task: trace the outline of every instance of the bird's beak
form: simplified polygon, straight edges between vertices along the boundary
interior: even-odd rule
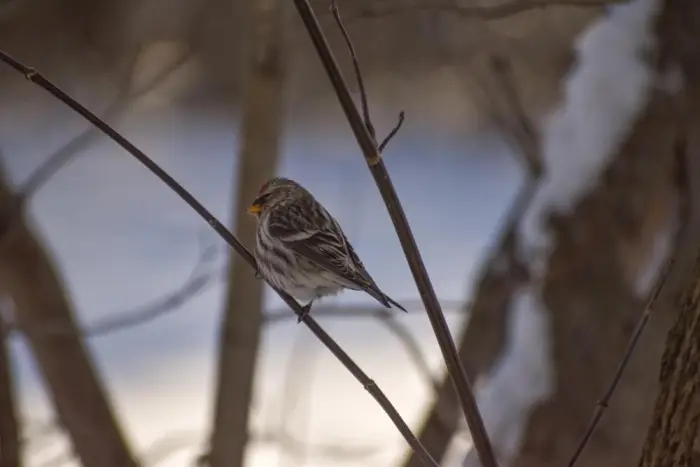
[[[251,214],[259,214],[262,210],[262,205],[258,204],[252,204],[252,205],[248,207],[247,211]]]

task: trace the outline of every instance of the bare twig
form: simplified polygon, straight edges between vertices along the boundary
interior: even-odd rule
[[[380,153],[382,153],[388,144],[398,132],[402,126],[404,122],[405,116],[405,112],[402,110],[399,114],[399,119],[396,125],[385,138],[381,143],[378,148]]]
[[[384,2],[378,7],[368,7],[361,9],[353,15],[353,19],[366,18],[375,18],[418,11],[425,11],[449,13],[465,19],[494,20],[504,19],[513,16],[535,10],[539,10],[554,7],[589,8],[600,8],[617,3],[622,3],[627,0],[514,0],[496,5],[474,6],[461,5],[457,2],[446,0],[438,2],[431,0],[422,2],[409,2],[405,5]]]
[[[24,182],[18,188],[7,224],[0,229],[0,245],[2,245],[5,235],[16,219],[22,212],[28,200],[38,192],[55,174],[75,159],[79,154],[97,141],[102,133],[93,126],[89,126],[86,130],[66,143],[52,154],[30,174]],[[159,86],[174,72],[185,64],[190,58],[189,52],[185,52],[170,65],[162,70],[139,89],[132,90],[130,86],[130,79],[126,80],[126,84],[121,87],[117,97],[104,113],[103,120],[119,120],[133,103]]]
[[[262,445],[274,445],[281,446],[286,450],[293,452],[307,450],[315,457],[334,461],[334,465],[344,462],[355,462],[375,456],[385,447],[381,445],[348,447],[342,444],[324,443],[304,443],[291,434],[283,431],[275,431],[263,430],[252,432],[251,442]],[[199,443],[202,437],[201,430],[183,430],[167,433],[150,445],[142,455],[149,466],[154,467],[163,462],[177,452],[191,447]],[[200,456],[200,461],[203,465],[207,464],[207,455]]]
[[[504,57],[493,56],[491,59],[491,65],[496,79],[499,84],[508,108],[514,113],[518,124],[512,130],[515,137],[520,143],[522,154],[526,160],[526,166],[532,179],[539,179],[543,171],[543,166],[537,145],[537,133],[525,110],[515,86],[515,81],[509,61]]]
[[[360,93],[361,105],[363,117],[363,122],[376,145],[376,132],[370,116],[367,93],[358,58],[354,46],[341,18],[339,9],[336,0],[332,0],[330,9],[339,28],[350,53],[353,66]],[[385,138],[379,146],[379,152],[382,153],[385,147],[398,132],[403,124],[405,117],[404,110],[399,113],[399,119],[397,124]]]
[[[249,263],[253,271],[257,270],[255,259],[251,254],[219,220],[210,212],[188,191],[149,157],[119,133],[35,70],[23,64],[0,49],[0,60],[48,92],[98,128],[124,149],[171,189],[209,224],[211,228],[225,240],[242,259]],[[278,294],[303,321],[311,331],[334,355],[377,401],[415,452],[419,453],[426,466],[437,466],[437,464],[418,441],[395,408],[373,380],[366,375],[358,366],[309,314],[305,314],[303,308],[289,295],[279,290],[275,289]],[[367,131],[360,122],[362,129]]]
[[[174,291],[147,304],[132,310],[113,314],[90,324],[85,325],[80,332],[82,336],[90,338],[101,337],[149,323],[167,314],[177,310],[208,289],[219,275],[217,271],[201,271],[202,267],[211,259],[210,254],[213,250],[208,249],[203,252],[188,279]],[[31,326],[21,325],[13,320],[6,319],[7,331],[40,334],[50,336],[72,334],[77,331],[72,327],[60,324],[45,323]]]
[[[363,121],[370,135],[376,144],[376,133],[369,114],[368,100],[359,62],[354,46],[344,25],[340,16],[340,12],[336,2],[336,0],[332,0],[330,8],[338,27],[342,34],[350,53],[352,62],[360,93]]]
[[[337,465],[342,462],[356,462],[360,460],[365,460],[378,454],[386,447],[382,444],[375,446],[363,446],[349,447],[344,444],[320,443],[304,443],[289,433],[284,431],[276,432],[268,432],[264,431],[255,434],[254,439],[255,443],[266,444],[273,443],[284,447],[284,449],[290,452],[298,452],[307,451],[315,457],[323,458],[334,461],[332,465]]]
[[[485,467],[497,467],[494,453],[476,403],[471,384],[461,363],[452,337],[408,222],[389,175],[383,163],[375,141],[363,122],[350,94],[348,87],[310,5],[307,0],[294,0],[299,15],[302,19],[336,93],[345,114],[381,194],[398,235],[400,242],[434,330],[449,373],[454,385],[481,461]]]
[[[72,161],[76,156],[98,140],[102,134],[95,126],[89,126],[86,130],[65,144],[47,158],[45,162],[32,172],[26,180],[22,183],[17,191],[18,198],[23,202],[32,197],[53,175]],[[108,107],[101,119],[108,121],[115,121],[121,118],[131,105],[158,87],[175,72],[188,62],[191,53],[184,51],[177,59],[154,75],[150,80],[137,89],[132,89],[130,85],[131,78],[127,80],[127,85],[122,88],[114,102]]]
[[[314,306],[314,317],[327,317],[347,319],[366,318],[373,318],[380,319],[385,309],[377,307],[371,304],[363,305],[336,305],[320,303]],[[275,325],[290,320],[296,316],[290,315],[287,310],[278,309],[269,311],[264,315],[264,324]],[[425,309],[421,301],[415,300],[401,300],[400,302],[406,309],[408,313],[423,313]],[[447,311],[458,313],[464,313],[464,310],[460,309],[465,303],[457,301],[443,301],[442,304]]]
[[[675,148],[675,181],[679,196],[679,206],[678,227],[673,240],[673,250],[657,278],[648,298],[644,309],[629,341],[625,352],[607,389],[596,405],[594,414],[567,467],[574,467],[598,425],[621,379],[642,334],[651,316],[653,308],[671,270],[682,252],[680,247],[685,231],[689,224],[691,209],[690,201],[691,197],[690,192],[686,142],[684,135],[680,135]]]

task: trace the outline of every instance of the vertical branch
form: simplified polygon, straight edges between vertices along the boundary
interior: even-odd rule
[[[0,310],[0,467],[21,467],[20,443],[19,436],[17,407],[15,399],[12,366],[8,334],[4,326],[4,321]]]
[[[279,157],[284,111],[284,91],[286,76],[285,36],[287,17],[286,3],[280,0],[250,1],[249,2],[250,28],[247,44],[249,51],[238,162],[235,199],[232,203],[236,236],[246,245],[254,244],[256,226],[244,208],[255,195],[260,185],[275,174]],[[231,257],[229,261],[229,282],[219,340],[218,382],[210,458],[211,467],[224,467],[243,464],[248,438],[249,412],[253,391],[262,321],[264,281],[257,280],[246,263]]]
[[[377,185],[392,220],[411,271],[426,309],[447,367],[448,372],[456,390],[480,460],[485,467],[497,467],[495,456],[477,406],[470,382],[461,363],[453,340],[440,305],[417,246],[407,219],[382,159],[375,140],[362,119],[352,99],[349,90],[315,15],[307,0],[294,0],[299,15],[302,19],[336,93],[340,103]]]
[[[29,331],[26,336],[43,378],[49,390],[58,418],[69,434],[76,454],[85,467],[135,467],[137,463],[122,433],[105,388],[87,347],[80,336],[73,308],[60,275],[38,237],[21,217],[15,218],[14,202],[16,198],[0,169],[0,231],[7,229],[0,252],[0,280],[4,291],[12,298],[18,323],[22,328],[35,329],[47,325],[54,325],[69,329],[70,333],[50,335]]]

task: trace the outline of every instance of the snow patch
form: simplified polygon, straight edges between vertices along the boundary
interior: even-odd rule
[[[532,412],[539,403],[547,399],[554,391],[554,380],[550,338],[549,319],[540,298],[538,289],[531,286],[522,289],[516,294],[508,325],[508,338],[506,348],[499,361],[476,391],[477,402],[483,416],[484,423],[498,457],[499,464],[508,465],[519,451],[527,422]],[[476,467],[480,465],[476,454],[473,449],[464,460],[464,467]]]
[[[636,0],[628,3],[614,6],[609,14],[589,27],[576,42],[579,65],[570,72],[565,87],[565,98],[560,108],[553,113],[545,124],[543,134],[542,154],[546,170],[545,178],[520,226],[520,241],[524,253],[544,253],[551,240],[543,225],[544,216],[554,211],[565,212],[597,181],[599,175],[608,165],[619,146],[628,135],[637,116],[647,103],[651,88],[655,85],[656,73],[648,62],[648,53],[655,45],[653,21],[660,7],[658,0]]]
[[[660,229],[653,242],[651,253],[646,264],[639,273],[635,285],[635,291],[639,297],[645,297],[650,292],[670,255],[674,236],[678,220],[674,218],[673,221],[669,221]]]
[[[636,119],[647,103],[653,87],[658,85],[658,76],[648,58],[655,45],[653,22],[661,7],[659,0],[634,0],[628,3],[612,6],[607,15],[590,26],[577,40],[578,66],[569,73],[565,86],[563,104],[546,120],[542,133],[542,155],[546,174],[519,226],[518,237],[520,250],[532,273],[532,283],[517,292],[510,312],[508,341],[499,362],[476,390],[477,401],[500,464],[505,467],[512,462],[520,450],[527,421],[538,404],[549,398],[555,389],[555,368],[552,360],[548,312],[541,300],[540,280],[545,269],[552,245],[551,237],[546,228],[545,217],[554,212],[566,212],[591,188],[629,134]],[[669,240],[660,237],[648,270],[655,272],[668,253]],[[464,467],[475,467],[481,465],[473,448],[464,459]],[[639,276],[639,288],[648,288],[651,279]]]

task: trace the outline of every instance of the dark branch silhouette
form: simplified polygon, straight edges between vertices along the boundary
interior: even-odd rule
[[[672,250],[666,263],[657,278],[649,294],[646,304],[629,341],[625,352],[607,389],[597,404],[592,418],[567,467],[574,467],[596,429],[621,379],[642,334],[651,316],[656,301],[672,269],[680,255],[684,254],[681,247],[681,240],[684,236],[689,225],[692,207],[689,180],[689,168],[685,135],[680,135],[676,142],[675,152],[675,183],[679,198],[679,216],[678,227],[672,242]]]
[[[67,94],[35,70],[23,64],[0,49],[0,59],[12,68],[25,76],[25,78],[44,89],[98,128],[124,149],[173,191],[207,222],[214,231],[231,246],[236,253],[251,266],[253,272],[257,270],[255,259],[251,254],[219,220],[209,211],[188,191],[149,157],[114,129]],[[334,355],[377,401],[415,452],[419,454],[426,466],[437,466],[437,464],[418,441],[398,412],[373,380],[367,376],[351,358],[321,327],[310,315],[304,313],[303,308],[289,295],[279,290],[275,289],[278,294],[303,321],[311,331]]]
[[[480,459],[484,467],[496,467],[497,464],[493,450],[476,403],[471,384],[460,360],[448,326],[397,194],[381,157],[376,142],[359,113],[352,99],[347,85],[313,11],[307,0],[294,0],[295,5],[330,80],[368,166],[374,178],[392,220],[411,271],[424,303],[449,373],[454,385]]]

